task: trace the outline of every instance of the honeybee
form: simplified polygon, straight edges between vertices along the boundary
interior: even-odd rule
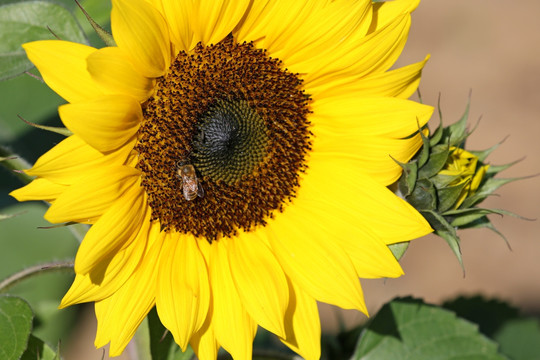
[[[194,166],[188,163],[187,160],[181,160],[177,162],[176,171],[176,176],[180,179],[184,197],[188,201],[195,199],[197,196],[202,197],[204,196],[204,191],[202,187],[197,178],[196,173]]]

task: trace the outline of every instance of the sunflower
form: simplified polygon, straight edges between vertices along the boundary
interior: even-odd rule
[[[404,46],[417,0],[399,0],[373,3],[366,0],[236,0],[232,1],[113,0],[111,23],[116,46],[99,48],[58,40],[33,42],[23,45],[30,60],[36,65],[46,83],[69,103],[59,108],[60,118],[73,134],[43,155],[27,173],[38,178],[11,194],[19,200],[45,200],[52,203],[44,218],[55,223],[73,221],[92,225],[78,249],[75,261],[75,280],[60,306],[94,301],[98,327],[95,343],[98,348],[110,342],[110,354],[119,356],[148,312],[155,306],[160,318],[183,350],[190,344],[201,359],[215,359],[221,346],[236,359],[251,359],[253,338],[259,325],[278,336],[280,340],[307,360],[320,357],[320,326],[316,300],[367,313],[359,278],[399,277],[403,272],[387,245],[420,237],[432,230],[420,214],[386,187],[398,179],[402,170],[395,160],[406,163],[423,144],[416,130],[427,123],[433,108],[406,99],[416,90],[425,61],[389,71]]]

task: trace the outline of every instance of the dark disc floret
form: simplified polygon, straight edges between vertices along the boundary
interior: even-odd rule
[[[301,175],[306,169],[306,157],[311,148],[308,116],[310,99],[302,89],[302,81],[297,74],[290,73],[279,60],[268,57],[264,50],[256,49],[252,43],[237,44],[231,35],[218,44],[206,46],[199,44],[189,53],[179,52],[167,74],[157,80],[155,95],[143,105],[144,119],[140,128],[136,148],[139,156],[137,166],[142,172],[142,185],[148,195],[148,201],[152,211],[152,220],[158,220],[165,231],[176,231],[204,238],[210,241],[237,235],[239,229],[250,231],[260,225],[264,226],[275,211],[282,211],[287,203],[295,196]],[[178,174],[178,164],[194,166],[198,185],[203,189],[204,196],[188,200],[182,195],[183,179]]]

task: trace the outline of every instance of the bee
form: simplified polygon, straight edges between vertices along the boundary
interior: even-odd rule
[[[194,166],[187,161],[187,159],[182,159],[177,162],[176,167],[176,176],[180,179],[184,197],[188,201],[195,199],[197,196],[202,197],[204,196],[204,191],[201,185],[198,180]]]

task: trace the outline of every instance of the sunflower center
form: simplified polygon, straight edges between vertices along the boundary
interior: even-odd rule
[[[255,171],[262,162],[266,154],[266,148],[268,144],[267,128],[265,123],[255,110],[250,107],[247,101],[243,100],[236,101],[222,100],[217,100],[201,118],[197,128],[198,132],[193,144],[194,165],[203,177],[216,181],[222,180],[231,186]]]
[[[138,153],[138,167],[142,173],[142,185],[147,193],[153,220],[159,221],[164,231],[175,231],[204,238],[211,242],[220,238],[235,236],[240,231],[250,231],[259,226],[264,226],[276,211],[282,211],[288,202],[295,197],[301,175],[306,169],[306,157],[311,148],[308,116],[310,99],[302,89],[302,82],[298,75],[283,69],[279,60],[268,57],[264,50],[256,49],[252,43],[237,44],[230,35],[218,44],[206,46],[199,44],[190,53],[180,52],[171,65],[168,73],[157,81],[155,94],[143,106],[144,119],[138,134],[138,142],[135,148]]]

